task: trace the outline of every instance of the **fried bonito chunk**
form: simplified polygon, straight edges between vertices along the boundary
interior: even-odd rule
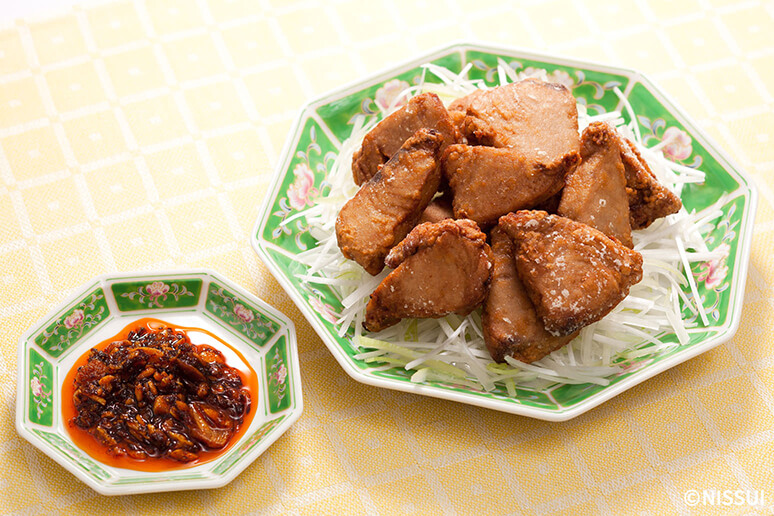
[[[434,198],[421,215],[419,223],[430,222],[439,222],[442,220],[449,218],[453,219],[454,215],[452,205],[452,195],[448,192],[440,196]]]
[[[424,223],[415,227],[403,241],[394,248],[387,257],[386,264],[394,270],[385,278],[371,295],[366,311],[364,326],[368,331],[377,332],[397,323],[404,318],[439,318],[452,313],[467,315],[483,301],[488,289],[492,264],[490,247],[486,242],[486,236],[473,221],[445,219],[437,223]]]
[[[353,156],[352,168],[354,180],[357,185],[362,185],[377,173],[380,167],[384,165],[401,147],[405,141],[422,128],[435,129],[444,136],[442,151],[449,145],[457,142],[460,138],[460,134],[439,97],[433,93],[425,93],[413,97],[406,105],[384,119],[365,136],[361,147]]]
[[[452,120],[462,135],[462,129],[468,106],[478,96],[484,93],[485,90],[475,90],[468,95],[456,99],[448,105],[447,109]],[[462,141],[461,143],[466,143],[466,141]]]
[[[436,130],[420,129],[393,156],[341,209],[336,220],[336,234],[339,247],[346,258],[353,259],[372,275],[378,274],[384,268],[384,259],[392,247],[403,239],[417,222],[437,191],[441,174],[438,165],[438,156],[444,137]]]
[[[484,94],[487,90],[478,89],[473,91],[467,95],[458,98],[454,100],[448,105],[448,110],[451,115],[454,112],[466,114],[467,109],[474,100],[480,95]]]
[[[554,336],[546,331],[519,277],[516,269],[513,243],[508,235],[498,226],[493,229],[490,234],[493,263],[492,276],[488,294],[483,306],[482,317],[482,324],[484,340],[490,354],[495,362],[504,362],[506,355],[527,363],[539,360],[553,351],[562,347],[572,340],[578,333],[562,336]]]
[[[556,214],[563,194],[563,189],[551,196],[551,197],[535,206],[533,209],[538,210],[545,211],[551,214]]]
[[[673,193],[659,182],[655,175],[632,142],[613,131],[618,136],[621,155],[625,170],[627,192],[630,211],[630,224],[632,229],[643,229],[647,227],[659,218],[678,212],[682,206],[680,199]]]
[[[587,224],[620,241],[628,247],[632,247],[632,241],[629,208],[624,167],[619,149],[611,127],[603,122],[595,122],[584,129],[581,140],[581,163],[566,179],[560,204],[557,208],[557,214]]]
[[[579,159],[579,153],[567,153],[559,160],[549,164],[531,159],[515,149],[457,144],[449,147],[442,157],[442,168],[453,194],[453,209],[455,218],[468,218],[483,226],[495,225],[499,217],[513,211],[531,208],[548,199],[563,188],[566,174],[575,167]]]
[[[462,124],[462,132],[470,144],[514,149],[530,160],[547,164],[563,161],[566,155],[579,153],[578,117],[575,98],[564,85],[533,79],[527,79],[499,87],[477,94],[467,101],[465,118]]]
[[[540,211],[520,211],[500,218],[500,225],[511,238],[515,246],[517,271],[547,331],[556,336],[568,335],[602,318],[627,296],[630,287],[642,279],[642,256],[601,232],[585,224],[563,217]]]

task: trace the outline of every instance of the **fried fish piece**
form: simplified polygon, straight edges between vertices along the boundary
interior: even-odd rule
[[[587,224],[620,241],[629,248],[633,247],[631,231],[628,200],[624,167],[617,142],[612,133],[615,129],[603,122],[594,122],[584,129],[581,140],[581,163],[567,178],[560,203],[557,209],[557,214]]]
[[[612,130],[618,139],[618,143],[621,153],[621,158],[625,168],[626,186],[630,211],[630,224],[632,229],[643,229],[647,227],[659,218],[678,212],[682,206],[680,199],[666,187],[661,184],[646,162],[641,156],[634,143]]]
[[[469,106],[472,101],[480,95],[484,93],[485,90],[475,90],[468,95],[456,99],[450,103],[447,109],[453,122],[460,132],[463,140],[459,143],[467,143],[467,140],[462,133],[462,129],[468,106]]]
[[[449,218],[454,219],[454,215],[452,205],[452,197],[450,192],[445,192],[444,194],[433,199],[421,215],[419,223],[430,222],[437,222]]]
[[[466,105],[466,115],[461,129],[470,144],[514,149],[530,160],[547,164],[564,161],[567,155],[579,153],[578,117],[575,98],[564,85],[533,79],[526,79],[476,94]]]
[[[493,264],[492,275],[488,294],[483,306],[482,317],[482,325],[484,340],[490,354],[495,362],[504,362],[506,355],[526,363],[538,360],[569,343],[578,333],[562,336],[554,336],[546,331],[525,289],[516,269],[513,243],[510,238],[498,225],[491,231],[490,235]]]
[[[449,104],[448,109],[449,113],[456,112],[466,113],[468,108],[473,101],[488,90],[477,89],[473,91],[467,95],[458,98],[454,100]]]
[[[436,223],[424,223],[417,226],[387,255],[386,264],[394,270],[385,278],[371,295],[366,311],[364,326],[368,331],[377,332],[397,323],[404,318],[439,318],[452,313],[467,315],[484,300],[489,286],[491,267],[491,250],[486,242],[486,236],[473,221],[446,219]]]
[[[443,136],[436,130],[419,129],[393,156],[341,209],[336,220],[336,232],[338,245],[345,257],[354,260],[373,276],[377,274],[384,268],[384,258],[392,247],[403,239],[415,225],[437,191],[441,175],[438,165],[439,151],[443,142]]]
[[[444,136],[442,151],[449,145],[457,142],[460,138],[460,134],[439,97],[433,93],[424,93],[414,97],[404,106],[384,119],[365,136],[361,147],[353,156],[352,169],[355,183],[359,185],[363,184],[376,174],[380,167],[385,164],[404,143],[410,137],[421,128],[435,129]]]
[[[536,205],[533,209],[545,211],[551,214],[556,214],[563,194],[563,189],[558,192],[546,200]]]
[[[563,187],[566,174],[575,167],[580,158],[579,153],[567,153],[559,160],[550,164],[546,164],[528,157],[514,149],[456,144],[449,147],[442,157],[442,168],[453,194],[453,208],[455,218],[469,218],[484,226],[496,224],[499,217],[512,211],[531,208],[554,195]]]
[[[642,279],[642,256],[596,229],[570,219],[540,211],[519,211],[500,218],[500,225],[513,241],[516,252],[516,267],[531,300],[547,331],[556,336],[568,335],[604,317],[628,294],[630,287]]]

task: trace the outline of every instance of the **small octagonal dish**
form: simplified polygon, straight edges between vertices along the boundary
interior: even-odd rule
[[[345,371],[357,380],[372,385],[443,398],[522,415],[555,421],[568,420],[658,373],[714,347],[731,337],[739,325],[757,194],[749,178],[652,81],[636,71],[512,49],[459,42],[329,94],[304,107],[291,132],[253,232],[253,247],[307,318]],[[351,330],[340,336],[334,323],[343,301],[322,282],[311,286],[302,280],[309,268],[294,258],[317,244],[301,211],[313,205],[331,185],[325,181],[343,142],[353,132],[353,121],[359,116],[379,116],[376,107],[399,84],[405,87],[423,80],[437,83],[441,80],[423,72],[422,64],[434,63],[456,73],[471,65],[467,76],[492,86],[498,84],[498,63],[504,63],[515,72],[542,69],[555,81],[565,84],[590,113],[601,114],[619,110],[627,124],[632,118],[620,95],[633,107],[642,141],[650,146],[679,134],[680,150],[670,155],[682,167],[700,167],[707,174],[703,183],[687,185],[680,196],[688,211],[706,208],[721,199],[722,214],[706,237],[709,250],[724,246],[724,259],[692,265],[697,288],[694,294],[686,287],[686,296],[699,294],[707,311],[707,325],[685,306],[681,316],[692,325],[687,341],[670,347],[667,352],[641,353],[610,379],[609,384],[554,384],[540,388],[507,390],[499,386],[488,392],[464,385],[434,381],[412,381],[410,370],[362,360]],[[662,342],[679,343],[676,334],[659,335]]]
[[[204,270],[127,274],[102,275],[79,290],[25,333],[19,342],[16,425],[20,435],[98,492],[109,495],[221,487],[231,481],[294,423],[300,415],[303,407],[294,325],[286,316],[218,274]],[[154,472],[131,470],[102,463],[78,447],[70,436],[63,415],[62,389],[65,377],[79,357],[101,342],[114,336],[131,323],[147,316],[178,326],[204,329],[237,351],[257,374],[258,390],[254,415],[245,431],[221,454],[211,461],[185,468]]]

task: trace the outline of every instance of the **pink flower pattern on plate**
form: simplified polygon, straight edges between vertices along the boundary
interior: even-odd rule
[[[623,366],[618,376],[634,372],[641,369],[647,365],[652,362],[652,359],[642,359],[638,360],[632,361]]]
[[[701,271],[697,279],[704,282],[706,288],[712,289],[720,285],[726,277],[728,270],[726,263],[731,247],[724,243],[718,246],[716,250],[722,254],[719,257],[703,263],[700,267]]]
[[[69,329],[75,328],[79,326],[83,323],[84,319],[84,312],[80,309],[75,309],[69,316],[64,319],[64,326]]]
[[[43,394],[43,387],[38,377],[33,377],[30,382],[30,387],[32,391],[34,397],[41,397]]]
[[[326,303],[322,302],[319,298],[315,297],[310,297],[309,300],[310,305],[326,320],[332,323],[332,324],[336,324],[339,316],[335,311],[332,306]]]
[[[294,182],[288,188],[287,193],[290,205],[294,210],[300,210],[309,205],[314,205],[313,199],[319,192],[314,186],[314,175],[309,166],[304,163],[298,163],[293,170],[294,176]]]
[[[384,111],[390,110],[392,108],[396,109],[406,104],[408,99],[405,96],[395,103],[398,95],[410,85],[406,82],[398,79],[394,79],[389,81],[376,91],[375,98],[375,103]]]
[[[571,91],[574,85],[574,81],[572,77],[566,72],[562,70],[556,70],[547,76],[551,82],[562,84]]]
[[[284,384],[285,380],[287,376],[287,370],[284,364],[285,363],[281,363],[278,368],[276,372],[273,373],[273,380],[278,384]]]
[[[252,311],[244,306],[240,304],[236,304],[233,310],[234,314],[244,323],[251,323],[254,319],[254,315]]]
[[[686,159],[692,154],[692,139],[687,133],[676,127],[670,127],[665,130],[661,141],[668,142],[663,146],[663,151],[666,156],[674,161],[681,161]]]
[[[146,286],[146,290],[149,296],[153,299],[157,298],[164,295],[169,292],[170,288],[167,284],[159,281],[150,284]]]

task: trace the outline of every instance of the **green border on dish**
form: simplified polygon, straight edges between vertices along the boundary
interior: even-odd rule
[[[125,312],[154,309],[165,309],[191,307],[196,306],[199,302],[199,298],[202,286],[202,280],[197,278],[179,279],[171,281],[161,281],[157,279],[146,281],[114,282],[110,287],[119,311]]]

